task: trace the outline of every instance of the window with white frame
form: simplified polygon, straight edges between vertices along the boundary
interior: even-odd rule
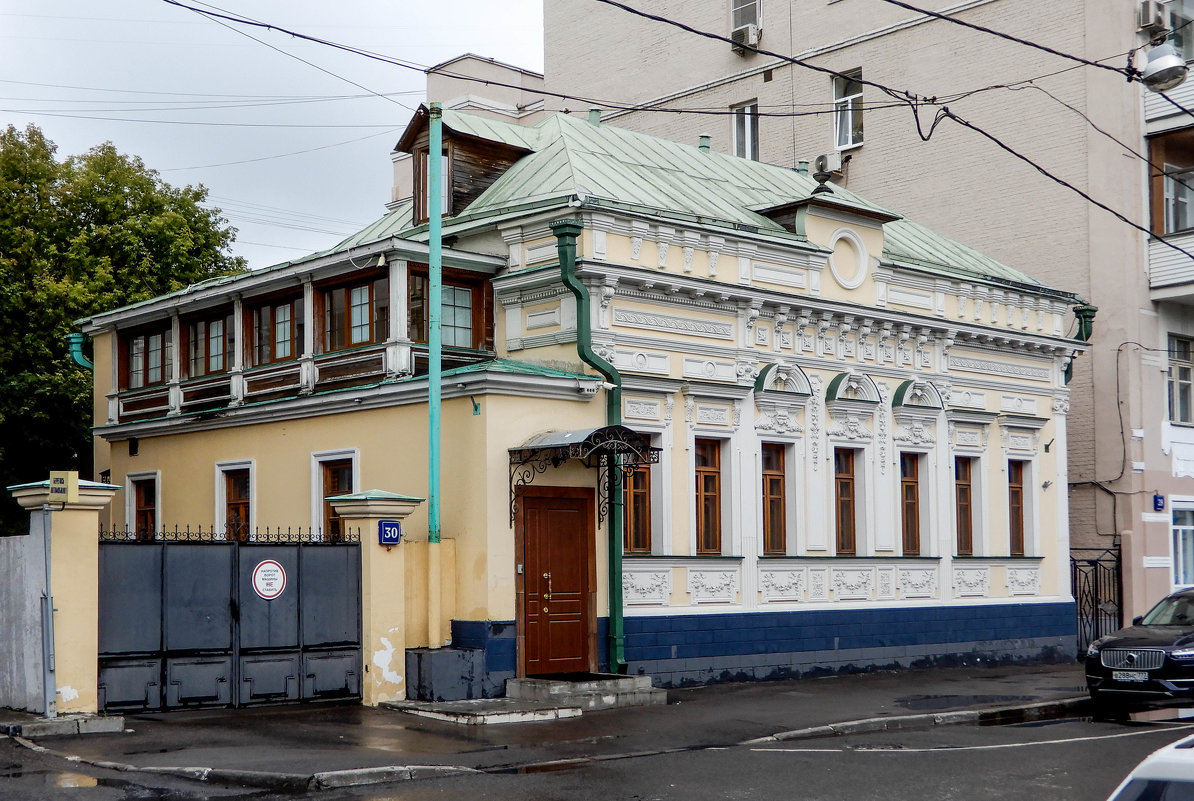
[[[767,555],[785,555],[788,549],[788,521],[789,517],[787,500],[786,461],[786,453],[788,449],[784,444],[767,442],[761,445],[761,501],[763,513],[763,552]]]
[[[1187,586],[1194,585],[1194,504],[1175,504],[1172,509],[1173,571],[1173,586]]]
[[[731,0],[730,4],[731,12],[731,25],[732,29],[742,28],[748,25],[759,25],[761,0]]]
[[[353,493],[358,490],[358,455],[355,449],[318,452],[312,455],[312,521],[316,531],[312,532],[312,539],[330,542],[338,542],[343,540],[345,533],[341,519],[327,498]]]
[[[834,104],[835,146],[839,149],[851,148],[863,144],[863,88],[861,83],[862,75],[861,69],[837,75],[833,78]]]
[[[1194,60],[1194,20],[1194,3],[1189,0],[1172,0],[1167,6],[1170,16],[1170,27],[1172,32],[1168,41],[1178,50],[1187,62]]]
[[[1168,352],[1168,400],[1170,421],[1180,423],[1194,423],[1194,340],[1170,334]]]
[[[721,554],[723,543],[722,520],[723,509],[722,492],[721,441],[715,439],[697,438],[694,443],[695,469],[695,489],[697,520],[697,554]]]
[[[900,511],[902,542],[902,554],[908,556],[916,556],[921,554],[922,516],[921,479],[923,454],[904,452],[899,455],[900,471]]]
[[[226,540],[247,541],[252,535],[254,524],[254,512],[253,489],[254,485],[253,466],[251,461],[222,462],[216,465],[215,497],[216,505],[216,520],[222,522],[222,531]]]
[[[132,530],[137,540],[142,541],[153,540],[158,529],[159,519],[159,500],[158,489],[160,484],[157,472],[127,474],[126,478],[126,526]]]
[[[974,544],[976,501],[975,482],[978,476],[978,457],[959,455],[954,457],[955,544],[955,553],[959,556],[970,556],[975,554]]]
[[[1029,532],[1029,499],[1026,493],[1030,485],[1030,463],[1024,460],[1012,459],[1007,462],[1008,475],[1009,556],[1023,556],[1026,552],[1026,538]]]
[[[834,449],[833,457],[834,471],[834,512],[836,543],[836,554],[841,555],[855,555],[858,551],[857,533],[858,507],[858,483],[856,471],[857,457],[861,452],[851,448],[839,448]]]
[[[739,157],[755,160],[759,160],[759,109],[757,101],[750,102],[732,107],[734,154]]]

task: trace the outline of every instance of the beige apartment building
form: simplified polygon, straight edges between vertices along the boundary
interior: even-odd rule
[[[881,0],[673,0],[635,6],[720,38],[711,38],[592,0],[545,0],[545,84],[548,91],[597,99],[605,105],[607,123],[690,142],[710,133],[713,149],[795,169],[804,160],[833,172],[833,181],[1097,305],[1092,350],[1073,364],[1069,416],[1070,537],[1074,549],[1118,549],[1122,557],[1123,619],[1140,614],[1173,587],[1194,584],[1194,411],[1191,399],[1194,346],[1194,235],[1186,173],[1194,164],[1194,122],[1182,109],[1194,106],[1194,81],[1170,91],[1171,102],[1111,69],[1091,66]],[[1115,0],[922,0],[910,4],[1118,69],[1145,64],[1150,40],[1166,34],[1190,56],[1182,4]],[[577,111],[578,101],[547,97],[547,107]],[[942,107],[990,136],[946,118],[933,125]],[[1126,224],[1083,194],[1150,232]]]

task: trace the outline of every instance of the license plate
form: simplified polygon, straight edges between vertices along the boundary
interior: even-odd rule
[[[1148,673],[1143,671],[1113,671],[1112,676],[1113,680],[1127,682],[1144,682],[1148,681]]]

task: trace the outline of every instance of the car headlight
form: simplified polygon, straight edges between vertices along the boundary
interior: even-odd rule
[[[1185,648],[1175,649],[1169,653],[1170,657],[1177,659],[1194,659],[1194,647],[1183,647]]]
[[[1112,638],[1109,637],[1102,637],[1090,643],[1085,655],[1090,658],[1097,658],[1103,645]],[[1194,656],[1194,650],[1192,650],[1190,655]]]

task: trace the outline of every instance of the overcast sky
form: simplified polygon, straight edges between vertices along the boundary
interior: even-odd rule
[[[203,184],[239,234],[233,251],[256,269],[326,248],[380,216],[390,196],[391,172],[389,153],[422,97],[426,79],[420,69],[404,69],[268,30],[213,20],[159,0],[56,0],[52,2],[0,0],[0,122],[20,128],[36,123],[57,146],[60,160],[108,140],[122,152],[137,155],[171,185]],[[180,0],[188,5],[248,18],[427,68],[467,51],[537,71],[542,71],[542,0],[223,0],[216,5]]]

